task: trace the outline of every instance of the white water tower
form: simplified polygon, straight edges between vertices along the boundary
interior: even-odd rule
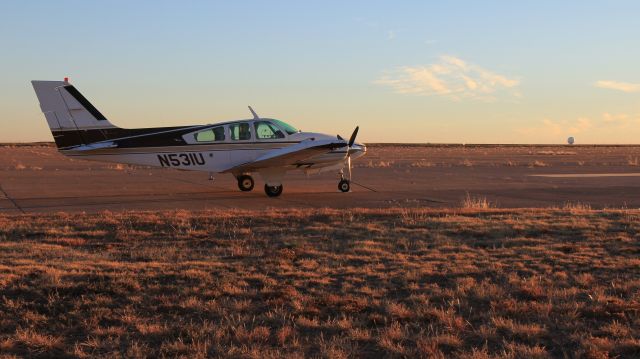
[[[567,140],[567,141],[569,145],[573,145],[575,141],[574,137],[569,137]]]

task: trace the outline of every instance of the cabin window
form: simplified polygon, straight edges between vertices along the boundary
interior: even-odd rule
[[[195,133],[195,140],[198,142],[206,142],[225,141],[225,132],[224,127],[220,126],[222,127],[217,127],[209,129]]]
[[[256,134],[257,139],[277,139],[285,137],[281,130],[269,122],[263,121],[258,121],[254,123]]]
[[[250,126],[249,123],[236,123],[238,124],[233,124],[229,125],[232,140],[250,140],[251,138]]]
[[[282,121],[275,119],[271,120],[274,122],[286,132],[291,135],[296,133],[299,132],[298,129],[297,129],[290,125]]]

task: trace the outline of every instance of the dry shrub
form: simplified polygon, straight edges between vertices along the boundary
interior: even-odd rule
[[[51,352],[55,352],[55,349],[61,349],[63,342],[62,337],[54,335],[41,334],[31,329],[18,328],[15,333],[15,340],[37,353]]]
[[[387,304],[386,309],[389,315],[390,315],[395,318],[401,319],[405,319],[410,317],[415,314],[414,313],[402,303],[391,302]]]
[[[550,165],[544,162],[539,160],[535,160],[535,161],[529,163],[529,167],[531,168],[536,167],[547,167]]]
[[[435,163],[428,161],[424,159],[420,159],[420,160],[412,162],[410,165],[410,167],[417,168],[423,168],[434,167],[435,165]]]
[[[540,151],[536,152],[536,154],[541,155],[576,155],[577,153],[573,151],[567,151],[557,150],[559,151],[543,150],[545,151]]]
[[[283,347],[288,340],[288,339],[292,337],[295,331],[291,326],[287,325],[285,325],[277,330],[276,335],[278,342]]]
[[[481,196],[471,196],[468,192],[462,202],[461,207],[467,209],[488,209],[493,207],[492,203],[485,197]]]
[[[122,164],[118,163],[116,164],[107,166],[107,168],[111,170],[122,171],[126,169],[127,167],[127,165]]]
[[[563,205],[562,209],[570,211],[588,211],[592,210],[592,208],[590,204],[582,202],[565,202]]]
[[[377,161],[369,160],[369,161],[363,164],[357,164],[356,167],[371,168],[388,168],[393,166],[394,162],[395,161]]]
[[[422,223],[428,218],[428,214],[423,211],[419,209],[405,208],[400,208],[400,219],[403,225],[414,225]]]

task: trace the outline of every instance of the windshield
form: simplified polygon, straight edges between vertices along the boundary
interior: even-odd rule
[[[272,121],[275,123],[286,132],[290,135],[293,134],[297,133],[298,131],[296,128],[284,122],[279,120],[273,119]]]

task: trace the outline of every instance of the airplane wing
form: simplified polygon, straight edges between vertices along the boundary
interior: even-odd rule
[[[309,164],[306,160],[319,154],[325,153],[331,150],[348,146],[344,141],[322,140],[306,140],[294,145],[270,151],[259,157],[253,161],[232,167],[222,171],[223,173],[248,172],[271,167],[282,167]]]

